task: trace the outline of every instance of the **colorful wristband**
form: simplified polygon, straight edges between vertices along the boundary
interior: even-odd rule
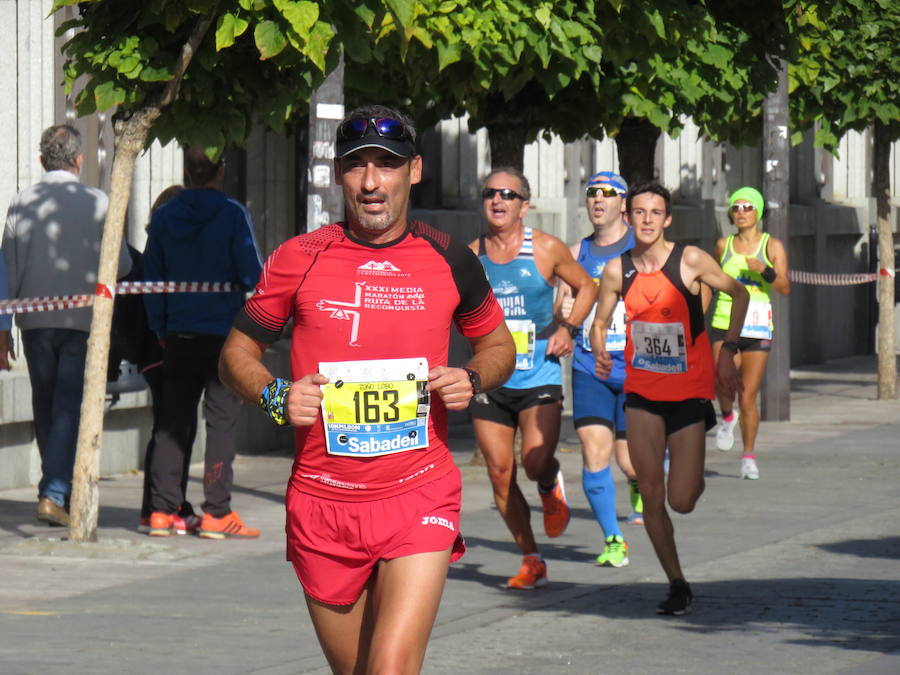
[[[276,378],[265,386],[262,391],[259,400],[259,404],[262,409],[274,422],[280,426],[285,426],[289,424],[286,415],[285,409],[287,394],[291,388],[291,382],[280,378]]]

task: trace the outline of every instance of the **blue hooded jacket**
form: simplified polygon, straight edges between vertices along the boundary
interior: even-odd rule
[[[262,268],[261,257],[254,237],[251,218],[245,207],[217,189],[186,189],[153,213],[143,260],[145,281],[164,281],[232,282],[245,291],[251,290],[257,284]],[[144,296],[149,328],[161,338],[173,333],[227,335],[244,301],[244,292],[226,293],[181,293],[149,294]]]

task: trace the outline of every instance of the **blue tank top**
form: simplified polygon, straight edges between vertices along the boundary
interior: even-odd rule
[[[598,246],[593,241],[593,235],[583,238],[580,244],[577,260],[598,285],[604,269],[608,261],[619,256],[624,252],[633,248],[635,243],[633,230],[629,227],[626,234],[616,242],[608,246]],[[607,335],[607,350],[612,358],[612,370],[609,377],[603,381],[621,388],[625,378],[625,361],[624,357],[625,339],[624,304],[621,298],[614,313],[613,320]],[[573,356],[573,368],[591,375],[595,374],[595,360],[590,346],[589,331],[594,319],[596,310],[596,305],[589,314],[576,334]]]
[[[558,358],[546,356],[547,340],[558,327],[553,318],[554,287],[548,284],[538,269],[533,255],[533,229],[526,226],[521,247],[518,256],[506,264],[499,264],[490,260],[486,252],[484,237],[479,240],[479,259],[484,267],[488,280],[501,307],[516,344],[516,370],[503,386],[508,388],[523,389],[547,385],[562,385],[561,368]]]

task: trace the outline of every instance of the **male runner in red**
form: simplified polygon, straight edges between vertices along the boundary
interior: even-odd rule
[[[408,218],[410,186],[421,180],[421,157],[415,152],[415,130],[407,117],[389,107],[369,106],[353,111],[338,127],[334,169],[343,191],[347,220],[287,241],[268,259],[255,294],[246,304],[225,345],[220,363],[222,379],[248,401],[258,402],[274,420],[296,426],[297,455],[287,490],[287,554],[303,587],[319,641],[334,673],[420,671],[450,562],[461,556],[465,546],[459,533],[461,479],[447,446],[447,409],[464,410],[475,392],[500,385],[514,369],[514,346],[501,311],[475,255],[447,235]],[[260,361],[265,347],[275,341],[292,318],[292,382],[275,378]],[[469,339],[475,353],[464,369],[447,367],[451,322]]]
[[[671,224],[670,193],[661,185],[651,183],[636,187],[627,197],[626,209],[635,237],[635,247],[607,263],[601,281],[597,312],[590,336],[599,378],[608,377],[613,363],[606,346],[606,335],[618,298],[624,298],[626,319],[625,379],[627,440],[643,499],[645,528],[670,583],[669,596],[656,607],[659,614],[682,615],[691,612],[693,595],[681,569],[674,539],[674,528],[665,506],[668,491],[668,504],[679,513],[691,513],[704,489],[705,432],[717,421],[711,401],[716,395],[715,382],[732,395],[742,387],[734,361],[735,345],[750,298],[741,284],[723,272],[716,261],[701,249],[665,241],[665,229]],[[706,334],[700,294],[701,282],[730,295],[734,302],[724,346],[714,367],[710,344]],[[671,456],[667,485],[663,464],[667,445]]]

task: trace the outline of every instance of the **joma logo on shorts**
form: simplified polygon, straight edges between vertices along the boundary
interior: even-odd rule
[[[439,525],[444,527],[452,531],[456,531],[454,525],[451,521],[447,519],[442,517],[428,516],[423,516],[422,525]]]

